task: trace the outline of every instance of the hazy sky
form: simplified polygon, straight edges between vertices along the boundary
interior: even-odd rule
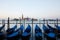
[[[0,18],[4,18],[11,17],[11,18],[16,17],[21,17],[22,13],[24,16],[24,17],[28,17],[26,16],[33,18],[60,18],[60,0],[0,0]]]

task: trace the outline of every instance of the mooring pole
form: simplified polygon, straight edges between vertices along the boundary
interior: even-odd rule
[[[47,21],[47,26],[49,24],[47,19],[46,23]]]
[[[25,18],[24,20],[24,31],[25,29]]]
[[[42,37],[43,36],[43,39],[42,40],[45,40],[45,36],[44,36],[44,33],[43,33]],[[43,21],[44,22],[43,25],[45,25],[45,19],[43,19]],[[43,31],[43,32],[45,32]]]
[[[58,25],[58,17],[57,19],[57,27]]]
[[[21,18],[19,18],[20,24],[21,27]]]
[[[39,27],[41,26],[40,22],[41,23],[39,18]]]
[[[34,40],[33,37],[34,39],[33,34],[33,17],[32,20],[32,40]]]
[[[57,26],[58,26],[58,18],[57,18]],[[58,37],[56,37],[56,40],[58,40]],[[58,32],[57,32],[57,35],[58,35]],[[58,31],[58,30],[57,31]]]
[[[7,29],[11,28],[10,27],[9,22],[9,18],[8,16],[8,20],[7,23],[8,21],[7,25],[8,25]]]
[[[45,19],[43,19],[44,24],[43,22],[44,25],[45,23]]]
[[[5,33],[5,20],[2,20],[2,25],[4,26],[3,30]]]

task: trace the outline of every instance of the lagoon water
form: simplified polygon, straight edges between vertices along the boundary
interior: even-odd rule
[[[32,28],[33,28],[33,34],[35,34],[35,26],[36,26],[36,24],[39,26],[43,33],[43,29],[42,28],[43,26],[42,26],[43,24],[38,24],[38,23],[44,23],[44,21],[40,21],[38,20],[38,21],[33,21],[33,23],[35,23],[35,24],[33,24],[33,26],[32,26],[32,21],[21,21],[22,24],[17,24],[17,30],[21,25],[24,25],[24,31],[27,28],[28,25],[29,24],[31,26],[31,33],[32,33]],[[10,21],[10,23],[15,23],[15,24],[10,24],[10,28],[14,27],[16,25],[16,21]],[[8,25],[7,24],[5,24],[5,30],[7,30]],[[55,24],[48,24],[55,28]],[[50,21],[48,23],[57,23],[53,21]],[[17,23],[20,23],[20,21],[17,21]],[[0,27],[2,26],[2,24],[0,24]],[[2,23],[2,21],[0,21],[0,23]],[[4,22],[7,23],[7,21]],[[45,23],[47,23],[46,21]],[[30,22],[31,24],[29,24]],[[45,24],[47,26],[47,24]],[[28,24],[25,23],[28,23]],[[35,36],[33,35],[33,36]],[[59,22],[60,23],[60,22]]]

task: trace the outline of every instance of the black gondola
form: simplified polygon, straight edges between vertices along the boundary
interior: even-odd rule
[[[12,38],[10,37],[13,37],[9,35],[13,35],[15,32],[16,27],[17,29],[17,25],[16,25],[12,28],[10,28],[6,30],[6,38],[7,40],[11,40]],[[15,36],[15,35],[14,34],[14,36]]]
[[[5,23],[1,28],[0,26],[0,31],[5,27]]]
[[[31,26],[29,24],[28,26],[25,30],[22,35],[22,40],[30,40],[31,32]]]
[[[19,40],[21,35],[23,34],[20,34],[20,31],[23,31],[24,27],[22,24],[21,27],[16,30],[12,33],[8,35],[7,34],[7,39],[10,40]]]
[[[17,32],[13,32],[12,34],[7,35],[7,40],[18,40],[18,30]]]
[[[44,39],[46,39],[47,35],[45,35],[49,32],[49,28],[47,28],[43,23],[43,29],[44,33],[43,31]]]
[[[0,40],[3,40],[5,38],[4,34],[2,30],[5,26],[5,24],[1,27],[0,28]]]
[[[17,25],[16,25],[12,28],[10,28],[6,30],[7,34],[10,34],[14,32],[17,27]]]
[[[21,25],[20,28],[19,28],[15,31],[19,31],[21,35],[23,33],[24,27],[25,26]]]
[[[22,26],[21,24],[20,28],[19,28],[15,31],[18,31],[18,38],[20,38],[21,39],[24,28],[23,24]]]
[[[49,27],[49,32],[45,35],[47,36],[47,40],[56,40],[56,35],[54,27],[53,29],[50,25],[46,25]]]
[[[43,24],[43,27],[44,33],[48,33],[49,32],[49,28],[47,27]]]
[[[57,30],[57,38],[60,38],[60,26],[56,25],[55,26]]]
[[[38,27],[40,26],[36,25],[35,30],[35,40],[42,40],[42,30]]]

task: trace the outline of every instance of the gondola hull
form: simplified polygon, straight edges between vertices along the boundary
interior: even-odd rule
[[[21,36],[22,40],[30,40],[31,33],[26,33],[22,34],[22,38]]]
[[[31,26],[29,24],[28,26],[25,30],[22,35],[22,40],[30,40],[31,32]]]
[[[1,28],[0,26],[0,40],[4,40],[5,38],[4,32],[1,30],[5,27],[5,23]]]
[[[35,36],[35,40],[42,40],[42,33],[36,33]]]
[[[57,38],[60,39],[60,26],[56,25],[55,26],[57,30],[56,34],[57,32]]]
[[[47,33],[49,34],[45,34],[46,39],[49,40],[56,40],[56,35],[51,33]]]
[[[44,32],[47,40],[56,40],[56,32],[54,31],[56,31],[54,27],[53,29],[50,25],[46,25],[50,28],[48,30],[44,30],[49,32]]]
[[[19,40],[23,32],[23,24],[21,27],[16,30],[15,31],[16,26],[13,30],[10,30],[10,33],[7,34],[7,39],[10,40]],[[9,32],[9,31],[8,30],[8,32]]]
[[[36,25],[35,30],[35,40],[42,40],[42,30],[38,27],[40,26]]]
[[[7,35],[7,40],[18,40],[19,39],[18,36],[19,38],[18,32],[14,32],[11,34]]]
[[[3,32],[0,32],[0,40],[4,40],[5,38],[5,36]]]

